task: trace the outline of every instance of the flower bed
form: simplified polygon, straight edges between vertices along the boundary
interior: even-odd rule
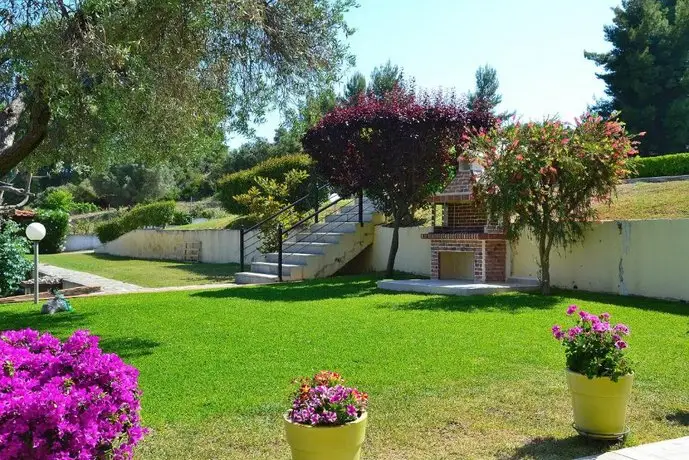
[[[98,346],[98,338],[85,331],[77,331],[64,342],[47,333],[42,335],[30,328],[19,331],[5,331],[0,337],[0,359],[2,366],[0,374],[0,458],[63,459],[131,458],[133,448],[142,438],[147,430],[140,423],[140,392],[138,388],[138,370],[124,363],[117,355],[103,353]]]

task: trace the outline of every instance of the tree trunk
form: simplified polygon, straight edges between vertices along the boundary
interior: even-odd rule
[[[49,106],[43,97],[42,91],[39,89],[34,92],[30,106],[26,104],[27,95],[23,92],[9,104],[0,114],[0,177],[5,176],[40,145],[46,135],[51,115]],[[21,117],[28,109],[29,113],[27,128],[23,136],[17,139],[16,136]]]
[[[395,216],[393,226],[393,233],[389,255],[388,260],[386,272],[386,277],[390,278],[393,276],[395,260],[399,245],[399,236],[400,220],[399,216]]]
[[[550,247],[551,245],[546,242],[546,235],[539,237],[539,255],[540,263],[539,261],[540,269],[540,286],[542,295],[550,295],[551,291],[550,280],[550,263],[549,259],[550,255]]]

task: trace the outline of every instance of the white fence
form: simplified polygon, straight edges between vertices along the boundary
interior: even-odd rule
[[[201,251],[199,261],[206,263],[240,263],[240,230],[136,230],[126,234],[111,242],[105,244],[95,252],[128,257],[145,259],[184,260],[184,250],[186,243],[201,243]],[[246,249],[245,263],[249,264],[259,254],[256,247]],[[258,241],[255,237],[251,242]],[[247,241],[251,235],[247,235]]]

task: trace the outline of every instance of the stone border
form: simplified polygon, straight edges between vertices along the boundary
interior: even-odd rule
[[[684,181],[689,180],[689,175],[681,175],[677,176],[665,176],[649,177],[639,178],[625,179],[622,183],[635,183],[639,182],[654,183],[658,183],[678,181]]]

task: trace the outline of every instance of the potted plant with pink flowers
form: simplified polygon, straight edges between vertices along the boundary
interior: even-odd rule
[[[285,414],[284,419],[287,440],[290,446],[293,460],[314,460],[318,459],[341,460],[358,460],[365,435],[367,416],[366,408],[368,396],[355,388],[347,387],[343,378],[337,373],[329,371],[322,371],[311,377],[298,379],[291,409]]]
[[[564,344],[567,369],[567,381],[572,397],[574,416],[574,428],[582,435],[602,439],[619,439],[627,434],[626,413],[634,376],[633,372],[625,353],[627,346],[626,338],[629,334],[629,327],[621,322],[614,326],[608,313],[597,315],[581,310],[575,305],[570,305],[567,310],[567,315],[572,316],[576,315],[576,324],[568,329],[556,324],[552,329],[553,336]]]

